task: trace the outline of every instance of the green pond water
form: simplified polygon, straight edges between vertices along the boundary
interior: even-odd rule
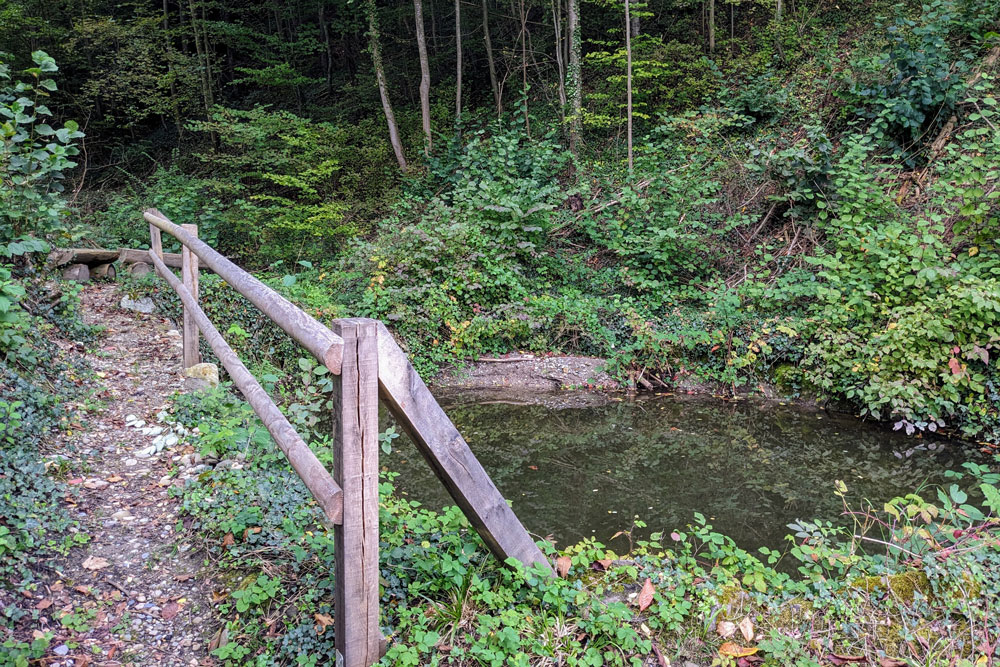
[[[842,500],[834,495],[834,480],[845,480],[851,501],[866,498],[878,503],[945,479],[942,473],[978,456],[973,448],[938,437],[913,438],[848,417],[776,404],[666,397],[614,400],[593,397],[577,402],[556,396],[545,405],[520,404],[510,397],[477,399],[467,395],[442,399],[443,406],[526,528],[537,537],[552,536],[563,547],[590,535],[621,551],[628,544],[608,541],[616,531],[628,528],[636,514],[649,525],[643,532],[683,529],[697,511],[744,548],[782,547],[789,523],[800,518],[837,519],[842,509]],[[397,473],[396,489],[434,509],[452,501],[405,435],[394,441],[392,453],[381,457],[381,466]]]

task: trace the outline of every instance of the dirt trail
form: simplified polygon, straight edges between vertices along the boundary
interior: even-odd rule
[[[178,522],[178,501],[168,496],[168,486],[193,473],[190,468],[178,477],[176,461],[187,452],[168,432],[157,434],[157,414],[168,404],[171,394],[182,389],[180,336],[171,323],[156,314],[146,315],[120,309],[121,293],[112,285],[90,285],[82,293],[84,320],[106,327],[87,358],[105,386],[96,397],[104,403],[96,415],[88,415],[83,432],[68,435],[62,451],[70,458],[71,484],[80,491],[72,509],[93,541],[51,565],[51,573],[37,593],[42,616],[37,627],[56,633],[46,657],[52,665],[184,665],[213,664],[205,649],[212,631],[211,584],[200,573],[202,560],[175,529]]]

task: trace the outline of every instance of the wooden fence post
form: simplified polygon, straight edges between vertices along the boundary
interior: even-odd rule
[[[343,659],[343,667],[367,667],[380,660],[383,643],[379,622],[379,592],[378,403],[378,366],[377,321],[368,319],[352,318],[333,321],[332,331],[343,339],[343,359],[340,377],[334,376],[334,481],[343,489],[343,521],[334,527],[335,545],[335,627],[337,648]]]
[[[185,369],[200,363],[199,342],[199,331],[193,314],[185,307],[183,313],[183,363]],[[182,282],[197,302],[198,299],[198,270],[199,258],[186,246],[182,246]],[[183,224],[181,228],[197,238],[197,225],[191,224]],[[157,251],[162,258],[162,246]]]
[[[150,248],[158,257],[161,261],[164,259],[164,255],[162,247],[162,243],[161,230],[152,224],[149,225],[151,240]]]

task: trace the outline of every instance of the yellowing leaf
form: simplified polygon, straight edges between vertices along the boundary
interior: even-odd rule
[[[758,647],[744,647],[733,642],[724,642],[719,649],[720,656],[736,658],[746,657],[754,654],[758,651]]]
[[[755,635],[753,623],[749,617],[745,617],[739,624],[739,629],[744,638],[748,642],[752,642]]]

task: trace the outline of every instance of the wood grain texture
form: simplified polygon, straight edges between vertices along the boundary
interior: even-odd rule
[[[144,214],[145,219],[151,224],[175,237],[191,250],[203,263],[220,276],[312,354],[334,374],[339,374],[341,361],[343,342],[336,334],[273,290],[198,239],[192,236],[154,209],[148,209]]]
[[[234,383],[260,418],[275,441],[317,502],[330,522],[336,524],[342,520],[343,512],[342,492],[330,473],[316,457],[207,317],[188,290],[152,250],[147,254],[156,267],[157,273],[178,293],[185,308],[191,312],[202,333]]]
[[[148,262],[147,251],[123,248],[118,251],[117,261],[126,264],[130,264],[142,261],[143,262]],[[181,268],[182,264],[182,257],[180,253],[162,253],[161,258],[168,267],[175,268]],[[161,230],[156,229],[157,233]]]
[[[161,260],[165,260],[162,245],[162,238],[160,229],[151,223],[149,226],[151,242],[150,247],[151,251],[155,253]],[[119,261],[126,262],[125,253],[128,252],[127,249],[120,249]],[[145,257],[141,257],[133,261],[145,261]]]
[[[186,305],[183,310],[183,362],[185,369],[200,363],[199,338],[199,331],[191,310]],[[182,277],[183,283],[194,300],[196,305],[198,302],[198,257],[191,252],[185,245],[182,249]],[[197,226],[192,224],[186,224],[181,227],[193,237],[197,238]]]
[[[376,321],[367,319],[342,319],[333,321],[333,331],[343,339],[342,375],[334,382],[334,479],[343,490],[343,523],[335,528],[335,626],[337,647],[344,659],[344,667],[369,667],[381,658],[382,638],[379,625],[379,597],[378,400],[378,353]]]
[[[537,563],[551,571],[550,564],[520,522],[460,434],[383,324],[378,322],[378,351],[380,395],[393,415],[410,436],[458,505],[494,554],[501,560],[513,557],[527,566]]]

